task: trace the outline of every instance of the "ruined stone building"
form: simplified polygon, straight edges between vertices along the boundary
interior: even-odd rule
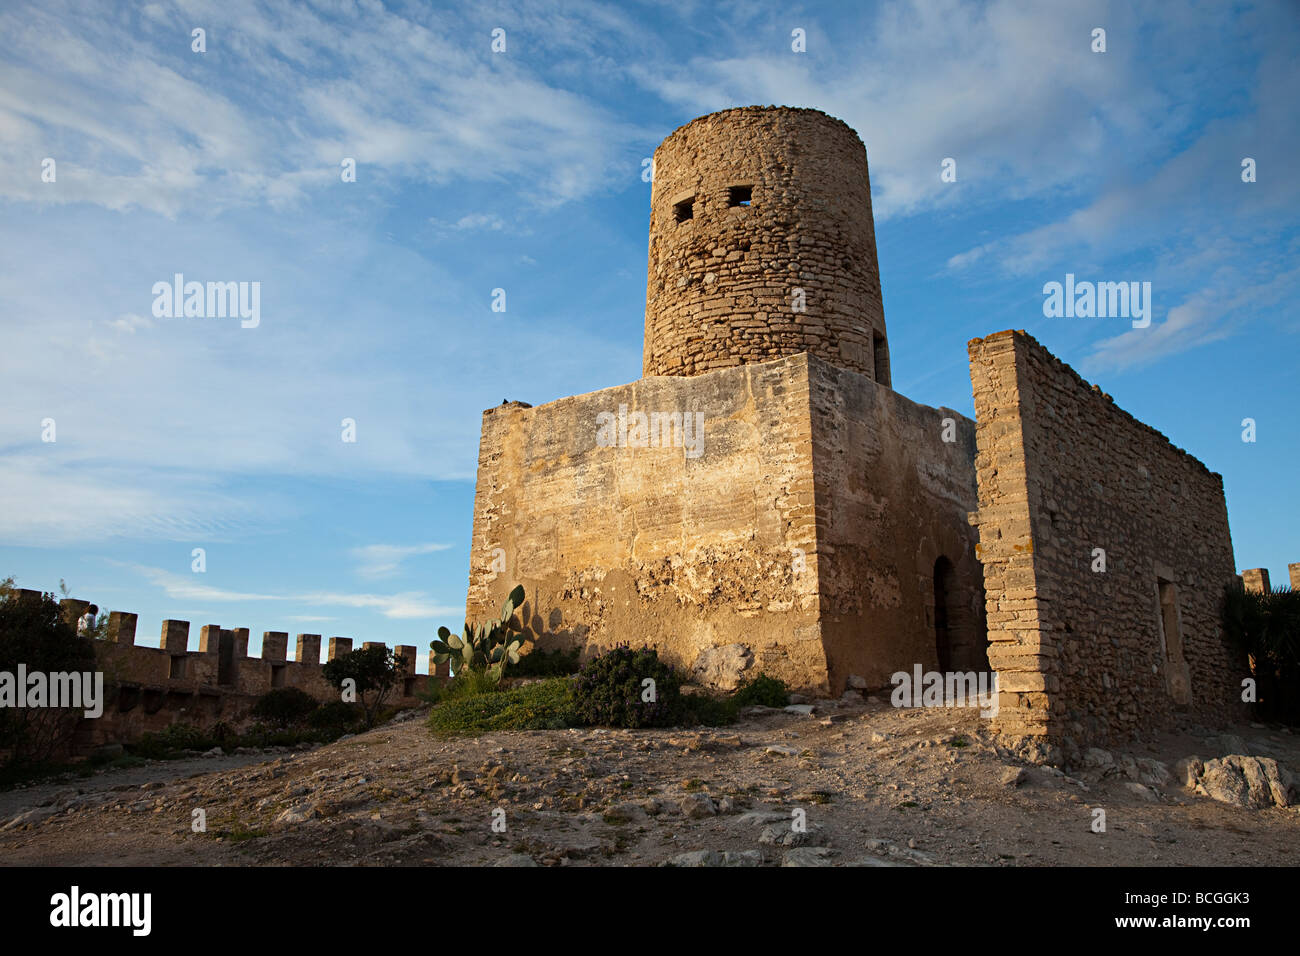
[[[653,645],[673,663],[703,675],[767,672],[800,689],[838,694],[852,674],[881,689],[897,671],[996,669],[1000,690],[997,728],[1008,732],[1104,741],[1161,723],[1179,707],[1223,717],[1235,701],[1243,666],[1221,637],[1216,607],[1234,566],[1221,478],[1133,418],[1022,332],[1000,332],[969,343],[977,420],[909,400],[892,388],[865,148],[849,126],[817,110],[749,106],[700,117],[675,131],[655,150],[651,199],[643,377],[638,381],[533,407],[513,401],[483,413],[466,616],[489,618],[514,584],[524,584],[537,647]],[[1108,555],[1104,573],[1092,570],[1098,547]]]

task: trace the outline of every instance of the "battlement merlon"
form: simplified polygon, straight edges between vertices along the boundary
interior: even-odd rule
[[[1264,568],[1242,569],[1240,576],[1245,589],[1249,591],[1266,594],[1271,593],[1270,579],[1268,569]],[[1291,576],[1294,583],[1296,575],[1295,570],[1291,570]],[[1297,565],[1290,565],[1288,569],[1295,569]]]
[[[295,658],[297,662],[316,665],[320,665],[321,643],[321,634],[297,634],[296,639],[296,649]]]

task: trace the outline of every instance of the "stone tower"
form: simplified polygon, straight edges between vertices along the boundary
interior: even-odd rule
[[[866,154],[862,140],[844,123],[818,110],[755,106],[725,110],[695,119],[668,136],[655,151],[651,206],[643,373],[647,376],[689,376],[720,368],[755,363],[805,352],[889,386],[890,368],[877,260]]]

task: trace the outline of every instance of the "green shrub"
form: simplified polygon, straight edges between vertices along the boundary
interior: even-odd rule
[[[326,729],[342,729],[354,727],[364,720],[364,715],[357,705],[344,702],[340,700],[327,703],[318,707],[307,716],[307,723],[311,728]]]
[[[580,649],[576,648],[568,651],[561,650],[547,651],[535,650],[521,657],[518,664],[512,667],[510,676],[521,677],[544,677],[567,676],[578,673],[581,668],[579,661]]]
[[[343,692],[346,681],[351,681],[363,713],[367,726],[373,726],[384,702],[404,675],[406,662],[386,646],[377,645],[341,655],[323,665],[322,676],[332,686]]]
[[[1241,584],[1235,582],[1226,589],[1222,607],[1222,618],[1225,634],[1246,654],[1254,659],[1254,671],[1257,682],[1258,716],[1262,719],[1272,719],[1300,725],[1300,593],[1285,587],[1266,593],[1245,590]]]
[[[493,693],[499,691],[499,680],[488,671],[470,670],[464,671],[454,677],[444,689],[444,699],[455,699]]]
[[[785,707],[789,701],[789,690],[784,682],[760,672],[756,677],[737,688],[732,697],[737,708],[754,705],[760,705],[772,707]]]
[[[17,673],[18,665],[24,664],[28,672],[56,673],[61,672],[83,673],[96,671],[96,652],[92,638],[77,635],[75,627],[64,621],[58,603],[51,594],[43,594],[37,599],[18,599],[11,587],[12,579],[5,579],[6,585],[0,598],[0,672]],[[85,707],[0,707],[0,752],[8,752],[7,764],[42,764],[58,756],[71,741]]]
[[[299,723],[320,707],[319,702],[310,695],[298,688],[292,687],[275,688],[258,698],[251,711],[252,715],[259,719],[268,721],[280,727],[284,727]]]
[[[655,649],[619,646],[588,662],[574,679],[574,705],[577,718],[584,724],[631,728],[671,726],[680,722],[686,713],[680,689],[681,679],[671,666],[660,660]],[[653,699],[646,699],[651,696],[646,680],[653,680]]]
[[[180,751],[190,750],[205,751],[219,745],[215,738],[191,724],[180,722],[168,726],[161,731],[145,733],[137,742],[126,745],[126,750],[133,755],[156,759],[162,759],[174,756]]]
[[[560,729],[576,725],[570,682],[562,677],[504,690],[495,690],[489,693],[467,694],[446,700],[432,708],[428,721],[429,727],[436,732],[447,734],[505,730]]]

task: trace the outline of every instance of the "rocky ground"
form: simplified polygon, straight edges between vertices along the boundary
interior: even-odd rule
[[[1043,754],[991,737],[974,709],[895,710],[884,701],[858,699],[785,710],[751,709],[739,724],[717,729],[497,732],[474,738],[436,739],[413,710],[389,725],[312,750],[169,761],[0,793],[0,860],[11,865],[780,865],[1263,865],[1292,863],[1300,832],[1299,792],[1287,768],[1300,768],[1300,736],[1255,724],[1217,731],[1190,726],[1114,753],[1090,749],[1063,771],[1027,761]],[[206,832],[194,832],[195,809],[206,815]],[[1095,832],[1099,809],[1104,812],[1104,832]]]

